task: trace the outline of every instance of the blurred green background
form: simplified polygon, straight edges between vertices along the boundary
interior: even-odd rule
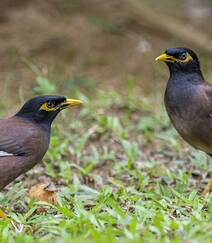
[[[87,94],[95,88],[124,90],[129,74],[136,79],[136,86],[148,93],[163,93],[168,74],[166,68],[161,64],[156,64],[154,58],[168,47],[183,46],[193,48],[200,56],[204,72],[207,79],[211,78],[211,62],[212,44],[210,39],[212,32],[212,2],[208,0],[187,0],[175,1],[163,0],[159,1],[151,0],[53,0],[49,1],[37,0],[2,0],[0,4],[0,91],[2,108],[10,108],[7,113],[16,110],[14,103],[18,104],[29,97],[41,93],[58,93],[73,96],[76,88]]]

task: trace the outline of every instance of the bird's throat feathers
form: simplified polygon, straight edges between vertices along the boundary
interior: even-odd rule
[[[23,113],[25,114],[19,113],[18,113],[14,116],[20,119],[23,119],[38,126],[39,127],[46,133],[49,138],[51,130],[51,125],[55,117],[49,117],[47,120],[46,118],[44,119],[43,115],[39,116],[38,114],[31,114]],[[51,115],[53,116],[53,112]],[[55,116],[57,115],[55,114],[54,114]]]
[[[189,82],[194,84],[198,84],[204,82],[204,78],[200,69],[199,65],[190,63],[190,64],[185,65],[177,64],[175,62],[174,66],[173,64],[169,62],[170,63],[166,63],[169,69],[170,73],[170,79],[175,81],[176,83],[187,82],[185,83]]]

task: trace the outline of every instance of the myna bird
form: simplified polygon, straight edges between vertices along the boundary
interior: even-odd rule
[[[169,48],[162,54],[155,59],[158,61],[162,61],[166,63],[169,69],[170,75],[165,93],[165,103],[166,109],[172,123],[183,139],[195,148],[203,151],[212,157],[212,86],[205,80],[201,71],[200,64],[197,55],[191,50],[187,48]]]
[[[48,148],[50,139],[51,125],[58,113],[65,108],[72,106],[79,105],[82,103],[80,100],[68,99],[62,96],[38,96],[26,102],[20,110],[12,117],[4,119],[0,119],[0,190],[20,175],[31,169],[35,164],[41,161]]]

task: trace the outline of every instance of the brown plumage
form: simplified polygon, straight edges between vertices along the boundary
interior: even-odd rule
[[[202,74],[198,58],[196,54],[191,50],[187,48],[171,48],[166,50],[163,54],[156,58],[156,60],[163,61],[167,64],[170,74],[164,97],[166,109],[171,121],[176,129],[183,138],[186,141],[195,148],[203,151],[212,156],[212,86],[206,82]]]
[[[15,116],[5,119],[0,119],[0,190],[20,175],[31,169],[35,164],[41,161],[47,150],[49,145],[51,123],[59,112],[66,107],[81,104],[81,101],[77,100],[72,100],[59,96],[39,96],[41,97],[36,97],[27,102]]]

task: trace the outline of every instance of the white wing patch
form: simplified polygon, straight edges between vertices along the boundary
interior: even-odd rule
[[[0,157],[13,156],[15,155],[13,154],[2,151],[0,151]]]

